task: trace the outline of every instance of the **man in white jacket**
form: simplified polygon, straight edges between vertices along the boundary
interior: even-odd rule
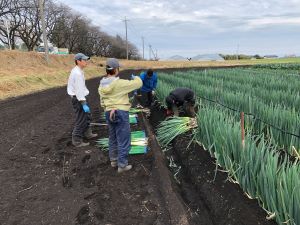
[[[91,58],[81,53],[77,53],[74,58],[76,66],[72,70],[69,77],[67,88],[67,92],[71,97],[73,109],[76,117],[75,124],[72,134],[72,144],[76,147],[81,147],[88,146],[90,142],[84,142],[83,137],[89,139],[93,138],[97,136],[97,134],[93,134],[91,129],[89,125],[90,125],[91,116],[90,114],[91,112],[87,102],[86,96],[89,94],[89,90],[87,88],[85,84],[85,78],[83,70],[87,65],[87,61]]]

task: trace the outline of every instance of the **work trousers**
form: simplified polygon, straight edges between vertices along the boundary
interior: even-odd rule
[[[145,104],[142,106],[149,107],[150,107],[153,101],[153,96],[152,91],[148,92],[141,91],[142,98],[142,102]]]
[[[72,136],[79,137],[83,137],[85,132],[89,127],[91,119],[91,114],[89,113],[84,112],[83,107],[82,109],[82,104],[79,102],[75,96],[73,97],[72,98],[72,102],[73,110],[75,114],[75,123],[74,128],[72,134]]]
[[[131,140],[130,131],[129,116],[129,112],[127,111],[119,110],[115,110],[115,114],[112,121],[111,119],[110,121],[110,111],[105,112],[106,120],[108,124],[109,128],[109,153],[110,161],[118,161],[118,167],[124,167],[128,165],[128,154],[130,150]]]

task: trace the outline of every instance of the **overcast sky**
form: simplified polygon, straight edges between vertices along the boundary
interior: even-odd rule
[[[300,55],[300,0],[219,0],[210,1],[206,0],[108,0],[90,0],[86,1],[58,0],[84,15],[108,34],[114,35],[118,34],[125,38],[125,30],[124,17],[128,18],[128,40],[137,46],[142,55],[142,36],[145,37],[145,58],[149,58],[149,44],[157,52],[160,58],[167,58],[174,55],[181,55],[185,57],[192,57],[198,54],[216,53],[231,54],[276,54],[282,56],[288,54],[295,54]]]

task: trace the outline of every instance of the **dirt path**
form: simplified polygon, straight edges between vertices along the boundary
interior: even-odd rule
[[[66,193],[61,187],[61,169],[53,167],[55,159],[48,154],[55,148],[55,144],[64,134],[70,130],[70,122],[71,110],[67,107],[68,99],[63,89],[58,89],[46,92],[7,101],[0,104],[1,112],[1,138],[0,165],[1,199],[0,203],[1,209],[1,214],[0,221],[4,224],[46,224],[53,221],[65,221],[64,214],[71,219],[71,216],[67,209],[75,203],[65,200],[64,196],[68,196],[69,200],[73,198],[73,193]],[[64,205],[59,204],[61,200],[64,201]]]

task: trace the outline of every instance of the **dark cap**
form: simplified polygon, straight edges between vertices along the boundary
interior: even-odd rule
[[[87,56],[82,53],[77,53],[74,58],[76,60],[88,60],[91,58]]]
[[[152,69],[148,69],[147,72],[147,74],[150,78],[153,74],[153,70]]]

